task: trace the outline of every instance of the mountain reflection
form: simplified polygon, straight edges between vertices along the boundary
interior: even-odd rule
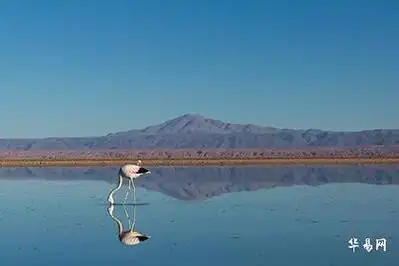
[[[267,188],[301,185],[316,186],[331,183],[362,183],[380,185],[399,185],[399,166],[369,165],[371,166],[306,166],[284,167],[167,167],[151,168],[152,174],[138,179],[136,185],[153,191],[157,191],[180,200],[199,200],[232,192],[249,191]],[[40,180],[89,180],[104,181],[114,184],[117,176],[118,168],[80,168],[0,168],[0,179],[19,180],[35,179]]]

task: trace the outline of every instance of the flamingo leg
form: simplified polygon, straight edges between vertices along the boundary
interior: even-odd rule
[[[132,190],[132,179],[129,179],[128,186],[129,190]]]
[[[132,226],[132,223],[129,215],[125,206],[123,206],[125,214],[128,220],[129,228],[129,230]]]
[[[134,230],[136,222],[136,205],[134,205],[133,208],[133,223],[131,229],[132,230]]]
[[[136,204],[136,188],[134,184],[134,182],[135,181],[131,180],[131,184],[133,189],[133,196],[134,204]]]
[[[135,225],[136,221],[136,205],[135,207],[136,202],[135,187],[133,179],[129,179],[129,190],[133,190],[133,220],[133,224],[130,219],[129,217],[129,228],[130,230],[134,230]]]
[[[130,190],[130,182],[131,182],[129,179],[129,183],[127,191],[124,199],[123,204],[126,204]]]
[[[136,189],[133,178],[132,181],[131,185],[132,183],[133,192],[133,220],[132,229],[133,231],[136,223]]]

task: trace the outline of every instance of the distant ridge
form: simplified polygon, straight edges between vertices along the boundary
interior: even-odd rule
[[[176,149],[233,148],[237,149],[250,148],[274,148],[337,147],[349,147],[371,145],[381,145],[386,146],[399,145],[399,129],[385,129],[367,130],[356,132],[325,131],[317,129],[302,130],[284,129],[246,124],[239,124],[227,123],[195,114],[186,114],[156,125],[151,125],[142,129],[135,129],[123,132],[110,133],[106,136],[94,137],[62,138],[30,139],[0,139],[0,150],[58,150],[71,149],[75,150],[86,149],[127,149],[131,148],[142,149]]]
[[[107,135],[109,136],[135,134],[139,133],[144,134],[165,134],[198,133],[232,134],[233,133],[272,133],[277,131],[278,129],[271,127],[266,127],[249,124],[240,124],[226,123],[219,120],[208,118],[198,114],[186,114],[166,121],[158,125],[152,125],[140,130],[131,130]]]

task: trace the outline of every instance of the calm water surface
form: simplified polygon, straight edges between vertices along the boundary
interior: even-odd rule
[[[380,166],[358,167],[348,167],[222,168],[155,168],[153,173],[137,182],[137,201],[143,205],[126,207],[126,213],[122,206],[115,206],[114,216],[121,221],[126,231],[136,208],[136,231],[150,235],[150,239],[136,246],[125,246],[119,240],[116,222],[109,216],[106,200],[108,193],[116,184],[116,168],[0,168],[0,251],[1,265],[62,265],[110,265],[114,263],[137,265],[296,265],[338,266],[351,265],[396,265],[399,260],[399,167],[384,167]],[[387,252],[372,250],[369,254],[362,246],[366,237],[370,237],[373,245],[376,238],[387,238]],[[358,237],[360,246],[354,253],[348,247],[348,240],[352,237]],[[121,201],[126,191],[123,187],[116,195],[116,201]]]

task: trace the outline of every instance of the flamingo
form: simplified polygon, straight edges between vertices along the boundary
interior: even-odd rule
[[[126,203],[129,193],[133,188],[133,192],[134,202],[136,201],[135,190],[134,180],[144,174],[150,174],[151,172],[147,169],[141,166],[143,161],[139,160],[138,160],[137,164],[129,164],[125,165],[120,168],[118,173],[119,179],[117,187],[110,191],[108,198],[108,203],[112,205],[114,204],[113,194],[121,188],[124,179],[129,181],[128,182],[128,190],[125,196],[124,200],[123,205]]]
[[[113,213],[114,211],[114,205],[110,205],[107,209],[108,214],[115,222],[117,226],[118,233],[118,237],[120,242],[125,245],[136,245],[141,243],[151,238],[150,236],[141,233],[135,230],[136,216],[136,204],[134,204],[133,207],[133,225],[132,223],[129,216],[125,206],[123,206],[125,213],[126,217],[128,218],[129,226],[129,230],[124,231],[122,223]]]

